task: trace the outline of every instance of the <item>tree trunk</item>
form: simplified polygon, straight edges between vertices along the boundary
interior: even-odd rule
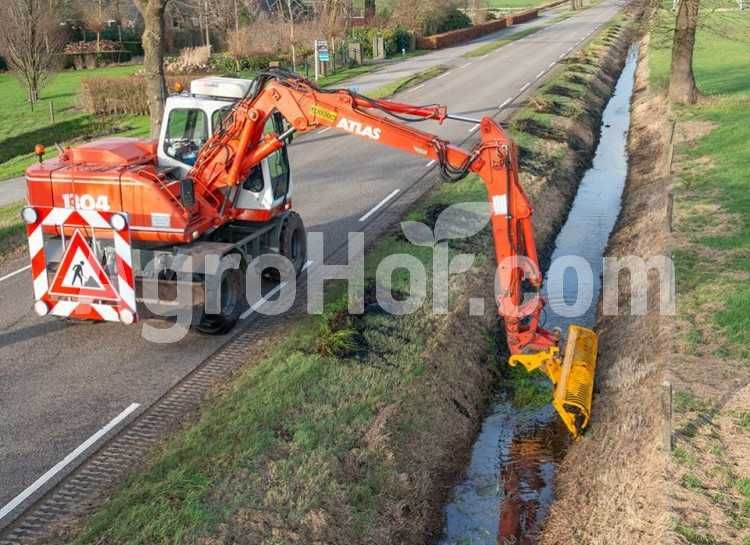
[[[679,0],[673,43],[668,94],[670,99],[678,103],[692,104],[697,101],[699,94],[695,81],[693,70],[693,55],[699,8],[699,0]]]
[[[151,132],[153,138],[158,138],[164,110],[164,103],[167,94],[164,70],[163,48],[164,28],[164,11],[166,0],[137,0],[137,5],[144,19],[145,26],[142,40],[144,52],[144,69],[149,107]]]

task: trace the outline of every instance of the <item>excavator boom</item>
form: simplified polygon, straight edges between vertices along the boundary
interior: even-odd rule
[[[294,74],[274,69],[260,75],[248,96],[238,102],[219,130],[205,144],[190,175],[199,189],[214,194],[213,202],[219,202],[221,189],[238,185],[259,162],[282,147],[294,132],[304,133],[323,127],[331,127],[438,163],[443,177],[454,181],[474,172],[484,181],[487,192],[499,280],[498,312],[503,319],[512,366],[521,362],[529,372],[539,368],[554,384],[553,404],[573,436],[577,437],[589,421],[596,359],[597,337],[593,331],[577,326],[570,326],[567,345],[562,356],[558,346],[561,334],[541,328],[540,319],[544,301],[540,294],[542,282],[532,224],[532,208],[519,182],[516,146],[490,117],[480,120],[480,142],[469,152],[429,133],[410,126],[411,122],[430,119],[441,123],[447,119],[468,119],[449,115],[444,105],[415,106],[387,100],[372,99],[348,90],[325,90]],[[277,111],[289,122],[290,129],[281,134],[262,134],[265,123]],[[535,290],[532,297],[525,296],[522,287],[524,280]],[[221,220],[222,208],[213,211]]]

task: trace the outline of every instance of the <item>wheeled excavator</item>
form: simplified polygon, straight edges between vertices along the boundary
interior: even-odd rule
[[[296,74],[276,69],[260,73],[254,80],[209,77],[191,82],[190,90],[168,97],[159,141],[110,138],[60,150],[59,157],[42,161],[43,149],[38,149],[39,162],[27,170],[28,206],[21,212],[27,227],[37,314],[76,319],[105,320],[131,324],[138,320],[146,283],[169,285],[176,262],[188,255],[197,265],[190,278],[194,289],[200,290],[216,274],[221,292],[218,308],[204,309],[195,326],[204,333],[225,334],[239,320],[242,269],[260,254],[277,253],[289,258],[297,275],[304,269],[306,236],[302,218],[292,210],[292,182],[286,148],[294,135],[329,127],[436,162],[444,180],[456,181],[473,172],[479,176],[486,187],[499,281],[498,311],[503,322],[510,356],[509,363],[545,373],[554,385],[552,403],[572,435],[578,437],[590,420],[598,337],[592,330],[571,324],[564,351],[560,351],[561,333],[541,327],[542,283],[531,218],[533,209],[519,182],[517,148],[502,128],[489,117],[477,120],[450,114],[443,105],[415,106],[391,100],[369,98],[350,89],[324,89]],[[411,125],[422,120],[478,122],[480,140],[469,151]],[[220,271],[204,262],[207,254],[233,255],[241,262],[240,270]]]

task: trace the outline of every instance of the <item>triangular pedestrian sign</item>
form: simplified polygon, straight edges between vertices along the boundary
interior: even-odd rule
[[[49,291],[50,295],[111,300],[119,300],[118,295],[104,270],[98,261],[95,254],[79,230],[75,230],[68,244]]]

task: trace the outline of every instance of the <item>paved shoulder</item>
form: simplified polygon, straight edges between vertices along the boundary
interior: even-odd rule
[[[26,197],[26,187],[25,178],[21,177],[5,181],[0,181],[0,207],[9,205],[25,199]]]

